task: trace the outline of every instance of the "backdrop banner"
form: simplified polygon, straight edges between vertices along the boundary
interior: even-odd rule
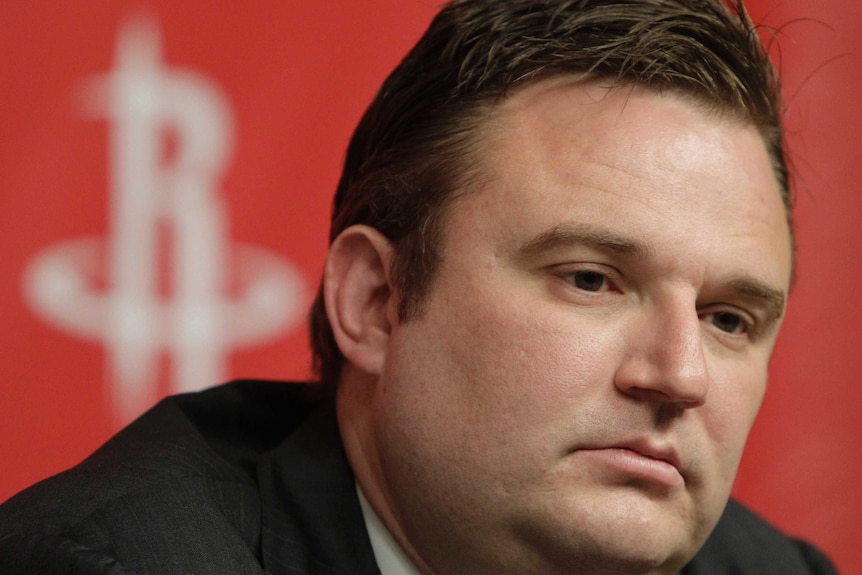
[[[310,375],[305,323],[326,253],[330,205],[349,135],[383,79],[425,29],[439,2],[426,0],[342,0],[240,3],[181,0],[51,2],[35,0],[0,4],[0,296],[3,326],[0,336],[0,502],[33,482],[76,464],[120,428],[167,394],[204,388],[234,378],[307,379]],[[784,77],[789,140],[797,199],[798,277],[772,367],[769,392],[743,461],[734,494],[789,533],[808,538],[826,550],[844,573],[861,573],[862,555],[854,540],[862,527],[862,448],[862,386],[855,383],[861,370],[862,302],[854,285],[862,280],[862,163],[858,162],[862,121],[856,100],[862,89],[861,2],[845,0],[751,0],[748,5]]]

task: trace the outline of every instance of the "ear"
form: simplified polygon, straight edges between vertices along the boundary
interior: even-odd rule
[[[376,229],[362,225],[355,225],[344,230],[331,245],[324,271],[323,281],[325,307],[336,342],[346,360],[359,369],[373,375],[379,375],[384,365],[390,332],[396,306],[395,294],[390,277],[390,268],[393,249],[391,242]]]

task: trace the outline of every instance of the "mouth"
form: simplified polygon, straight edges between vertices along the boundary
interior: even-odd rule
[[[636,440],[605,446],[577,450],[613,476],[618,476],[626,480],[637,480],[666,488],[682,487],[685,483],[686,477],[678,453],[672,446],[659,444],[644,440]]]

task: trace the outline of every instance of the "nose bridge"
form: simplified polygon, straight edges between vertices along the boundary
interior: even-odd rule
[[[704,347],[702,326],[693,300],[677,295],[645,307],[642,326],[629,336],[635,340],[629,342],[628,351],[617,375],[617,386],[627,394],[648,396],[663,401],[698,406],[705,400],[709,385],[709,376]]]
[[[669,374],[675,374],[677,378],[685,380],[700,380],[706,376],[706,363],[704,355],[702,325],[695,306],[692,304],[675,307],[684,307],[670,314],[673,322],[669,325],[668,336],[667,353],[661,355]]]

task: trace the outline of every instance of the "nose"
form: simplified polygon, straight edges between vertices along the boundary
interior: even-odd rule
[[[644,311],[639,321],[635,321],[627,333],[622,360],[615,375],[615,385],[621,392],[636,398],[659,403],[674,404],[684,408],[696,407],[704,403],[709,389],[709,375],[704,348],[702,326],[694,306],[679,302]]]

